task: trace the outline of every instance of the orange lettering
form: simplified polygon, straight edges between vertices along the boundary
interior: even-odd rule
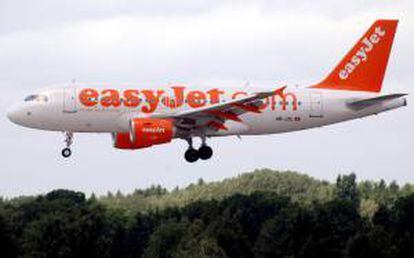
[[[120,98],[119,93],[117,90],[111,89],[106,89],[101,92],[102,96],[103,96],[100,102],[102,106],[107,107],[113,106],[116,107],[120,106]],[[107,96],[104,96],[105,95]]]
[[[165,92],[162,90],[158,90],[156,95],[155,95],[153,90],[142,90],[141,93],[144,94],[144,95],[146,99],[147,105],[142,107],[142,111],[145,113],[151,113],[155,111],[159,103],[161,95]]]
[[[206,103],[206,95],[204,92],[200,91],[192,91],[188,93],[187,98],[188,105],[193,108],[196,108],[204,106]]]
[[[280,97],[281,107],[282,105],[282,109],[284,112],[287,108],[287,99],[289,96],[292,100],[292,110],[295,111],[296,111],[298,107],[297,98],[295,94],[291,93],[288,93],[284,94],[282,93],[278,95],[273,95],[271,99],[271,108],[272,110],[276,110],[276,106],[278,102],[278,97]]]
[[[123,94],[125,99],[124,100],[124,106],[129,107],[136,107],[140,104],[140,100],[138,96],[139,92],[140,91],[136,90],[130,89],[132,90],[125,90]]]
[[[220,91],[220,90],[216,88],[217,89],[212,89],[208,91],[207,92],[208,96],[209,95],[211,105],[212,104],[216,104],[220,103],[220,94],[224,94],[224,91]]]
[[[89,88],[82,90],[79,95],[79,99],[80,101],[84,106],[91,107],[95,106],[98,102],[98,98],[99,94],[97,90]]]
[[[232,99],[236,99],[239,95],[243,96],[247,96],[248,94],[246,92],[238,91],[240,92],[236,92],[232,95]]]
[[[291,93],[285,93],[287,94],[283,94],[283,110],[286,110],[286,100],[288,97],[292,98],[293,104],[293,110],[296,111],[297,109],[297,98],[295,94]]]
[[[162,99],[162,103],[167,107],[172,108],[177,108],[182,106],[184,102],[184,91],[185,87],[177,86],[175,87],[170,87],[173,89],[174,93],[175,99],[172,98],[168,96]]]

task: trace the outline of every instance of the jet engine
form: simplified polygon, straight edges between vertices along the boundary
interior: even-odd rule
[[[117,132],[113,133],[114,147],[120,149],[137,149],[149,147],[153,145],[156,145],[170,142],[174,136],[175,130],[172,120],[168,119],[144,118],[137,118],[131,120],[130,125],[130,132]]]

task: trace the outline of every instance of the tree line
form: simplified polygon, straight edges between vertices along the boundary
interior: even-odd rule
[[[355,174],[338,176],[336,183],[329,183],[291,172],[284,173],[267,170],[260,170],[216,183],[206,183],[201,180],[185,188],[168,191],[159,185],[127,195],[121,193],[109,194],[99,198],[93,195],[88,198],[82,193],[68,190],[56,190],[40,196],[23,197],[0,201],[0,257],[414,257],[414,194],[410,185],[400,186],[394,182],[387,184],[383,181],[377,182],[366,181],[357,183]],[[134,200],[140,203],[133,205]]]

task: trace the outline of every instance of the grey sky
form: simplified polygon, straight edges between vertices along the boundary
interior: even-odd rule
[[[399,18],[400,22],[384,86],[384,91],[413,93],[414,19],[414,3],[410,1],[291,1],[129,1],[125,0],[87,1],[4,1],[0,1],[0,85],[2,92],[0,99],[0,129],[2,133],[0,144],[2,167],[0,174],[0,195],[10,196],[41,193],[57,188],[67,188],[102,194],[119,189],[126,191],[159,183],[168,187],[183,186],[201,177],[207,180],[217,180],[257,168],[292,169],[320,178],[331,180],[339,173],[356,172],[360,179],[396,179],[399,183],[412,182],[414,178],[413,140],[414,118],[410,95],[408,107],[374,117],[307,131],[279,135],[244,137],[241,141],[234,137],[212,139],[211,144],[215,151],[215,157],[211,161],[188,164],[182,158],[187,143],[178,140],[171,144],[131,152],[112,149],[110,135],[76,135],[73,158],[64,161],[60,156],[63,138],[62,134],[22,128],[12,124],[4,117],[7,107],[33,90],[57,83],[70,82],[73,77],[79,82],[137,82],[137,86],[182,82],[197,85],[203,84],[238,85],[268,82],[276,86],[283,82],[297,83],[301,85],[316,82],[326,75],[376,18]]]

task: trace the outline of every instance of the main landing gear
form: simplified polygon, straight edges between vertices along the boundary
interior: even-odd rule
[[[202,160],[206,160],[211,158],[213,154],[213,152],[212,148],[207,145],[206,142],[205,138],[202,138],[202,143],[199,149],[198,150],[193,147],[193,145],[192,138],[187,138],[189,139],[186,139],[190,147],[186,150],[185,155],[185,159],[186,161],[191,163],[195,162],[200,159]]]
[[[71,156],[72,152],[70,148],[73,142],[73,133],[69,132],[65,132],[65,138],[64,143],[65,141],[66,147],[63,149],[62,149],[61,153],[64,158],[69,158]]]

